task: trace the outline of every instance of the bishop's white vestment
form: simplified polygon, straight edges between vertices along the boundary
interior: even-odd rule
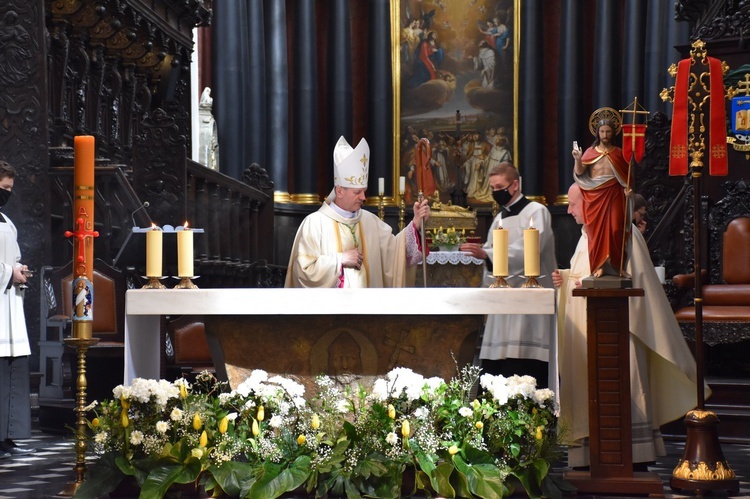
[[[293,246],[288,266],[285,287],[343,287],[360,288],[403,287],[413,283],[416,273],[415,264],[421,262],[421,252],[417,237],[417,232],[412,222],[397,235],[393,234],[392,227],[373,214],[361,208],[353,218],[346,218],[336,211],[325,201],[319,210],[307,216],[299,227]],[[363,262],[360,269],[343,267],[343,252],[357,247],[363,255]]]
[[[639,230],[632,230],[632,242],[627,252],[630,256],[627,269],[633,280],[633,288],[644,288],[645,297],[629,298],[630,334],[630,367],[633,462],[648,462],[666,454],[659,427],[683,416],[696,405],[696,364],[687,345],[654,269],[645,240]],[[568,456],[568,466],[585,466],[589,464],[588,435],[589,437],[586,298],[571,296],[577,282],[591,274],[588,255],[588,240],[584,229],[571,262],[571,269],[560,271],[563,281],[559,296],[559,327],[560,425],[570,446]]]

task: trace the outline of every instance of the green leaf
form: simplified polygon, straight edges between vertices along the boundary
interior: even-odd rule
[[[105,496],[117,488],[117,487],[127,475],[122,472],[116,464],[115,459],[119,453],[115,451],[103,455],[93,464],[88,467],[88,477],[77,489],[75,493],[75,498],[86,499],[96,499],[100,497]]]
[[[507,490],[503,483],[503,479],[497,467],[492,464],[475,464],[467,463],[459,454],[453,455],[453,460],[458,471],[465,476],[470,492],[475,495],[484,498],[492,499],[505,496]]]
[[[451,481],[451,477],[454,473],[455,467],[452,462],[443,462],[438,465],[430,476],[431,479],[431,483],[437,494],[449,498],[453,498],[457,497],[457,490],[460,490],[464,487],[455,488]],[[464,482],[466,481],[459,478],[458,482]],[[454,474],[457,476],[460,474],[456,473]]]
[[[195,460],[187,465],[168,463],[159,464],[152,468],[148,476],[142,485],[139,499],[160,499],[165,495],[170,486],[176,483],[189,483],[197,480],[200,470],[200,462]]]
[[[247,497],[251,499],[270,499],[278,497],[301,486],[310,474],[310,456],[299,456],[287,469],[272,463],[265,463],[262,468],[262,473],[249,490]]]
[[[227,495],[231,497],[238,497],[244,485],[247,491],[255,479],[252,466],[248,463],[229,461],[223,463],[218,467],[211,467],[209,471],[216,482]]]

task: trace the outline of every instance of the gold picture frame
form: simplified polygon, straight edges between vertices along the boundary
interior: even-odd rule
[[[518,117],[520,24],[521,0],[391,0],[391,44],[393,87],[393,190],[398,203],[402,197],[409,206],[421,187],[426,196],[464,206],[488,205],[492,203],[491,192],[484,174],[491,162],[510,161],[518,164]],[[417,139],[430,139],[432,153],[429,166],[421,171],[422,183],[418,186],[415,155]],[[399,179],[406,176],[404,196],[400,194]]]

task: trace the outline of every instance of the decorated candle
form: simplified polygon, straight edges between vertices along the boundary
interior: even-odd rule
[[[161,229],[155,225],[152,225],[152,229],[146,232],[146,277],[162,277],[162,259],[163,237],[163,233]]]
[[[177,230],[178,263],[178,277],[185,277],[190,278],[194,277],[193,238],[193,231],[188,226],[187,222],[185,222],[184,230]]]
[[[508,239],[508,230],[501,227],[493,231],[493,276],[508,276],[508,250],[509,246]]]
[[[95,167],[95,138],[91,136],[74,136],[74,215],[75,231],[94,231],[94,205],[95,193],[94,189]],[[89,280],[93,280],[94,244],[93,237],[75,237],[74,255],[76,255],[75,272],[76,276],[86,276]],[[79,247],[82,243],[83,249]]]
[[[405,190],[405,178],[406,177],[403,176],[399,177],[399,192],[400,194],[404,194]]]
[[[538,277],[540,274],[540,259],[539,236],[539,231],[533,225],[533,220],[531,220],[529,228],[524,230],[524,272],[527,277]]]
[[[383,196],[384,192],[385,179],[382,177],[379,178],[378,179],[378,194]]]

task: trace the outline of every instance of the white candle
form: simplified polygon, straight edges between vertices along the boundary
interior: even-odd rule
[[[385,179],[382,177],[379,178],[378,179],[378,191],[379,195],[383,195],[385,193],[384,192]]]
[[[400,194],[404,194],[405,190],[405,178],[404,176],[400,176],[399,179],[399,192]]]
[[[508,236],[508,230],[501,227],[493,231],[493,275],[505,277],[508,276],[508,253],[509,249]]]
[[[540,254],[539,231],[533,227],[533,220],[531,220],[529,229],[525,229],[523,234],[524,240],[524,272],[527,277],[538,277],[540,274]]]
[[[183,230],[177,232],[178,260],[178,277],[185,277],[190,278],[194,277],[193,237],[193,231],[187,227],[187,221]]]
[[[147,231],[146,236],[146,277],[162,277],[162,259],[163,237],[163,233],[161,229],[153,224],[151,230]]]

